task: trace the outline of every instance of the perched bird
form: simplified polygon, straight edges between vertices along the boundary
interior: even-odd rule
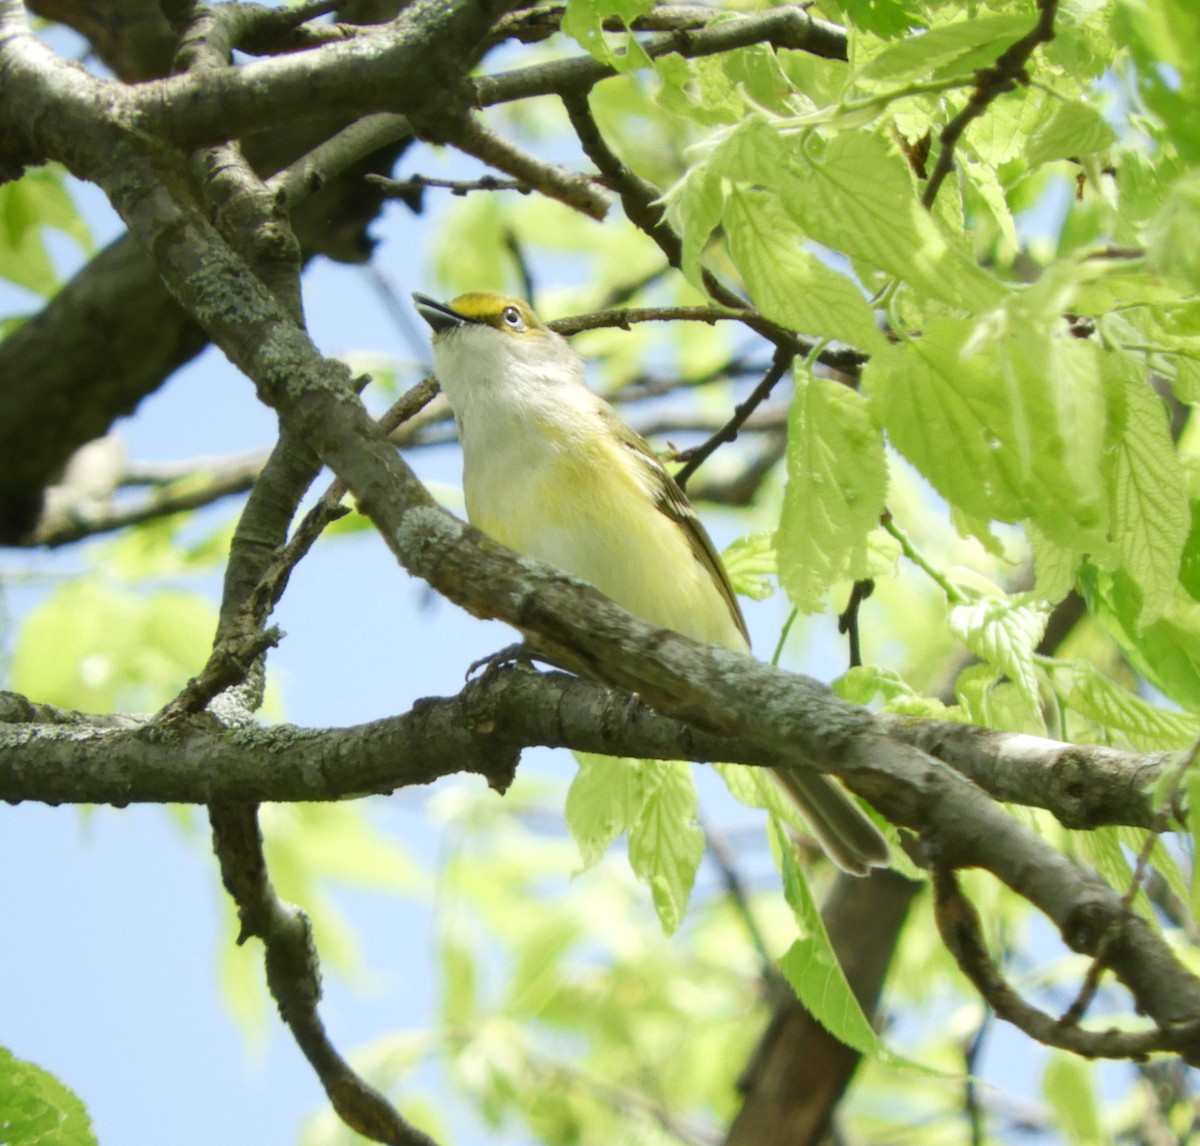
[[[519,553],[541,559],[588,583],[640,618],[692,638],[749,654],[750,644],[744,619],[716,549],[684,493],[643,440],[586,386],[584,363],[564,339],[547,328],[524,301],[491,293],[468,293],[447,304],[414,293],[415,307],[432,328],[435,374],[455,414],[462,443],[466,508],[471,524]],[[838,785],[817,772],[780,768],[772,774],[793,799],[827,853],[844,870],[858,874],[888,861],[888,848],[880,833]]]

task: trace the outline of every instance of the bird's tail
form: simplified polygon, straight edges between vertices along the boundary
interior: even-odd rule
[[[877,828],[844,790],[835,782],[818,772],[800,768],[772,769],[775,779],[794,802],[826,853],[842,870],[855,875],[867,875],[872,867],[888,866],[889,860],[889,846]]]

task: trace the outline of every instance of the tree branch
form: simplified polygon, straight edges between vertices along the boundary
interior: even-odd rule
[[[966,127],[985,112],[989,105],[1002,94],[1029,80],[1025,72],[1026,64],[1038,46],[1053,39],[1058,0],[1038,0],[1039,18],[1033,29],[1004,52],[989,66],[978,73],[976,86],[964,108],[940,132],[940,149],[937,162],[922,196],[923,205],[928,209],[932,207],[942,184],[952,170],[956,145]]]
[[[347,1125],[369,1139],[394,1146],[435,1146],[434,1141],[405,1121],[383,1095],[360,1079],[342,1058],[328,1037],[316,1008],[321,996],[320,971],[309,920],[303,911],[277,897],[267,871],[257,819],[245,816],[242,807],[217,806],[210,808],[215,850],[220,864],[224,885],[238,906],[241,927],[238,944],[256,936],[264,942],[267,982],[283,1019],[321,1081],[335,1111]]]
[[[847,51],[845,31],[798,8],[782,7],[749,16],[717,21],[702,29],[682,28],[654,37],[641,45],[651,60],[671,53],[694,59],[764,42],[778,48],[806,51],[821,57],[845,60]],[[617,74],[614,68],[590,56],[580,56],[479,78],[474,81],[475,105],[481,107],[542,95],[583,95],[598,83]]]

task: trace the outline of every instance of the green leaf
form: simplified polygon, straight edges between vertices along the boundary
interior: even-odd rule
[[[846,18],[860,29],[885,38],[894,37],[925,22],[924,4],[917,0],[841,0],[840,6]]]
[[[1110,356],[1108,360],[1124,379],[1124,393],[1127,405],[1125,427],[1109,463],[1108,484],[1113,530],[1120,565],[1139,591],[1142,604],[1132,622],[1137,630],[1160,618],[1173,599],[1191,519],[1184,474],[1172,440],[1165,405],[1133,365]]]
[[[1187,802],[1187,827],[1193,841],[1200,841],[1200,774],[1193,770],[1187,775],[1184,786]],[[1190,888],[1190,894],[1187,898],[1194,918],[1200,919],[1200,849],[1193,844],[1193,855]]]
[[[1035,580],[1033,596],[1052,605],[1062,600],[1074,587],[1076,573],[1081,563],[1081,558],[1078,552],[1059,546],[1051,540],[1033,523],[1028,523],[1027,534],[1034,558]]]
[[[1171,711],[1149,703],[1105,676],[1088,661],[1076,660],[1070,662],[1056,661],[1050,678],[1064,703],[1098,725],[1121,734],[1141,752],[1184,748],[1200,736],[1200,719],[1188,714]]]
[[[954,687],[965,720],[987,728],[1042,736],[1046,735],[1046,726],[1039,706],[1031,701],[1022,689],[1012,683],[999,680],[995,669],[987,664],[972,664],[958,674]]]
[[[950,78],[956,75],[968,75],[992,60],[1031,29],[1032,21],[1028,14],[986,16],[956,21],[904,39],[881,52],[862,71],[861,78],[896,82],[932,74],[940,78]]]
[[[796,992],[798,998],[823,1027],[846,1045],[869,1057],[885,1058],[889,1053],[880,1040],[853,994],[836,956],[810,889],[795,859],[791,842],[778,824],[773,824],[775,839],[782,863],[785,897],[795,916],[800,934],[780,961],[780,969]]]
[[[1166,125],[1173,145],[1189,163],[1200,161],[1200,135],[1195,110],[1200,102],[1200,64],[1193,46],[1200,41],[1200,12],[1191,0],[1118,0],[1115,30],[1120,42],[1130,46],[1138,66],[1137,79],[1140,97]]]
[[[848,387],[798,371],[789,419],[787,461],[788,482],[776,541],[781,581],[791,600],[802,610],[812,612],[822,609],[826,592],[838,580],[853,549],[865,542],[882,513],[887,487],[887,467],[882,436],[871,423],[866,401]]]
[[[821,156],[814,148],[792,149],[785,168],[777,177],[783,204],[808,236],[855,259],[861,259],[955,307],[983,311],[1001,303],[1007,290],[997,279],[979,267],[965,245],[947,235],[920,202],[912,172],[894,146],[867,132],[847,132],[833,138]]]
[[[633,21],[649,12],[654,6],[653,0],[568,0],[561,21],[561,30],[576,39],[582,47],[597,59],[624,73],[648,66],[651,62],[632,33],[626,32],[624,51],[615,51],[603,31],[603,22],[613,16],[628,28]]]
[[[286,818],[273,818],[273,843],[290,843],[313,876],[334,879],[357,886],[385,890],[400,894],[417,894],[427,890],[428,876],[408,852],[390,835],[373,823],[363,804],[330,803],[326,804],[298,804],[289,809]]]
[[[6,1146],[95,1146],[96,1140],[88,1113],[82,1101],[56,1077],[40,1067],[17,1058],[6,1048],[0,1047],[0,1141]]]
[[[1194,238],[1200,225],[1200,174],[1192,174],[1178,181],[1164,204],[1151,223],[1147,252],[1150,263],[1175,285],[1182,286],[1193,291],[1200,287],[1200,256]]]
[[[1180,581],[1183,587],[1193,599],[1200,601],[1200,501],[1190,501],[1191,523],[1181,559],[1180,574]]]
[[[1044,632],[1049,613],[1045,606],[1024,601],[1005,598],[988,598],[975,603],[954,606],[949,612],[947,622],[952,633],[964,642],[972,652],[1010,678],[1025,698],[1035,706],[1038,701],[1038,679],[1034,664],[1034,654]]]
[[[1106,150],[1116,143],[1116,135],[1112,127],[1094,104],[1077,101],[1069,101],[1060,104],[1047,122],[1041,126],[1029,140],[1026,151],[1029,164],[1033,167],[1052,160],[1074,158]]]
[[[790,826],[798,832],[808,833],[810,829],[793,801],[772,777],[769,769],[758,767],[724,763],[717,763],[712,766],[722,778],[733,798],[748,807],[766,810],[775,819]]]
[[[774,593],[777,574],[777,558],[773,532],[761,531],[746,535],[732,543],[722,554],[722,561],[735,593],[757,600],[764,600]]]
[[[772,820],[774,841],[783,874],[785,898],[793,911],[800,935],[781,959],[778,966],[803,1005],[824,1028],[846,1045],[864,1055],[891,1065],[915,1070],[925,1074],[938,1073],[893,1053],[879,1038],[854,995],[834,951],[815,900],[798,864],[790,841],[778,821]]]
[[[565,811],[567,824],[578,846],[585,870],[599,862],[610,844],[636,821],[645,800],[645,791],[639,762],[628,758],[613,758],[577,752],[578,771],[568,790]]]
[[[28,172],[23,177],[0,186],[0,276],[42,295],[52,294],[58,287],[58,278],[44,243],[43,228],[52,227],[72,237],[89,251],[91,247],[90,234],[63,183],[61,169],[46,167]]]
[[[41,234],[25,183],[21,180],[0,185],[0,276],[40,295],[49,296],[57,289],[58,279]]]
[[[819,337],[835,338],[871,353],[887,345],[861,289],[847,277],[830,268],[802,245],[802,236],[773,193],[735,186],[726,195],[723,217],[730,254],[742,277],[753,304],[768,318],[788,328]]]
[[[1042,1083],[1043,1096],[1054,1113],[1054,1125],[1061,1132],[1064,1141],[1072,1146],[1101,1146],[1110,1139],[1102,1127],[1097,1096],[1093,1083],[1093,1071],[1091,1065],[1079,1057],[1059,1051],[1053,1051],[1044,1073]]]
[[[154,710],[167,702],[206,661],[216,623],[216,611],[210,602],[200,595],[173,590],[138,594],[110,586],[90,576],[65,583],[28,615],[18,637],[12,668],[14,688],[38,700],[94,712]]]
[[[724,197],[720,180],[712,176],[706,166],[700,165],[691,169],[664,197],[665,214],[680,235],[682,243],[681,269],[690,284],[698,290],[704,291],[702,272],[702,259],[706,245],[720,222],[724,203]]]
[[[1104,509],[1100,466],[1107,420],[1107,396],[1102,383],[1098,351],[1084,343],[1025,326],[1013,330],[1002,316],[997,323],[1005,337],[980,339],[974,323],[943,319],[931,321],[922,337],[892,347],[870,360],[862,379],[877,418],[895,447],[916,466],[951,504],[978,518],[1011,522],[1030,517],[1057,543],[1079,549],[1103,545]]]
[[[690,766],[685,762],[644,760],[640,763],[645,795],[636,819],[629,827],[628,836],[630,864],[636,874],[648,883],[664,932],[669,935],[677,929],[685,912],[705,845],[703,834],[697,823],[697,799]]]
[[[1142,595],[1125,574],[1109,575],[1088,564],[1081,569],[1080,582],[1091,611],[1102,623],[1134,666],[1157,688],[1177,703],[1195,711],[1200,711],[1200,605],[1178,586],[1165,613],[1154,623],[1139,629],[1136,621],[1144,607]]]

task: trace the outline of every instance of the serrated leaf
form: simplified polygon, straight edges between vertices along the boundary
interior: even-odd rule
[[[964,244],[949,237],[920,202],[909,167],[893,146],[866,132],[846,132],[830,141],[823,155],[810,154],[807,150],[793,149],[781,174],[775,176],[782,202],[806,235],[852,258],[862,260],[913,285],[952,306],[982,311],[999,304],[1008,290],[998,280],[978,266]]]
[[[1191,523],[1181,559],[1180,574],[1180,584],[1193,599],[1200,601],[1200,501],[1190,501]]]
[[[677,929],[685,913],[698,868],[704,852],[704,836],[697,823],[698,805],[690,766],[684,762],[644,760],[641,765],[645,796],[636,818],[628,831],[630,865],[636,874],[648,883],[664,933],[671,934]]]
[[[1076,573],[1081,563],[1081,555],[1077,552],[1060,546],[1051,540],[1031,522],[1026,528],[1034,559],[1035,581],[1032,593],[1035,597],[1052,605],[1062,600],[1073,589]]]
[[[753,304],[768,318],[788,328],[819,337],[831,337],[870,352],[887,344],[876,325],[873,313],[858,285],[829,267],[802,245],[802,236],[773,193],[734,186],[726,196],[723,218],[730,254],[743,279]]]
[[[988,664],[974,664],[963,670],[955,681],[955,693],[967,721],[985,727],[1009,732],[1046,735],[1046,728],[1040,707],[1031,701],[1018,686],[1010,682],[999,680],[996,670]]]
[[[793,603],[806,612],[822,609],[826,592],[839,578],[852,551],[863,543],[878,523],[887,491],[887,466],[882,437],[871,421],[865,399],[845,386],[797,372],[795,393],[789,415],[787,462],[788,479],[776,542],[781,582]]]
[[[1188,746],[1200,733],[1200,720],[1189,714],[1170,711],[1151,704],[1125,689],[1098,671],[1090,662],[1078,660],[1069,662],[1057,662],[1052,677],[1065,704],[1102,727],[1122,733],[1135,748],[1142,751],[1176,749]],[[1069,670],[1067,689],[1061,689],[1061,668]]]
[[[1164,614],[1175,592],[1184,545],[1190,529],[1191,519],[1184,474],[1171,438],[1165,405],[1145,380],[1127,365],[1113,360],[1114,368],[1125,375],[1126,416],[1124,430],[1111,456],[1108,472],[1108,491],[1113,532],[1120,564],[1141,593],[1141,606],[1134,620],[1134,628],[1144,628]]]
[[[1010,45],[1030,31],[1032,21],[1027,14],[1010,15],[1004,14],[956,21],[907,38],[881,52],[860,73],[864,79],[898,81],[936,73],[940,76],[967,75],[1000,54]]]
[[[698,290],[703,291],[702,258],[706,245],[720,222],[724,201],[720,180],[711,176],[705,165],[692,168],[663,198],[667,217],[680,235],[682,244],[681,269],[690,284]]]
[[[46,167],[27,172],[23,177],[0,186],[0,276],[42,295],[52,294],[58,285],[58,278],[44,243],[44,228],[51,227],[67,234],[87,250],[91,249],[90,233],[62,181],[61,169]]]
[[[1200,921],[1200,848],[1195,845],[1200,839],[1200,774],[1193,770],[1186,778],[1184,788],[1187,800],[1187,826],[1193,842],[1193,855],[1190,885],[1190,893],[1186,900],[1190,905],[1193,917]]]
[[[878,1061],[930,1074],[938,1073],[895,1054],[878,1037],[854,995],[834,951],[814,897],[796,861],[791,844],[779,823],[773,820],[774,845],[782,867],[785,898],[793,911],[800,934],[779,962],[780,969],[803,1005],[824,1028],[846,1045]]]
[[[1200,222],[1200,175],[1191,175],[1178,181],[1151,223],[1147,251],[1150,264],[1175,285],[1182,286],[1193,291],[1200,287],[1200,255],[1197,251],[1194,237]]]
[[[1049,613],[1044,605],[1002,598],[988,598],[978,602],[953,606],[948,615],[947,623],[952,633],[966,644],[972,652],[1010,678],[1029,702],[1036,705],[1038,698],[1038,679],[1034,664],[1034,652],[1044,633]]]
[[[87,1110],[82,1101],[56,1077],[39,1066],[19,1059],[5,1048],[0,1047],[0,1141],[6,1146],[96,1146],[96,1140]]]
[[[952,505],[980,519],[1015,522],[1030,517],[1054,540],[1078,549],[1101,544],[1105,516],[1100,469],[1107,417],[1107,398],[1094,348],[1030,329],[1010,330],[999,350],[996,338],[981,338],[975,324],[951,320],[933,320],[922,337],[877,354],[864,370],[863,383],[877,418],[894,444]]]
[[[835,694],[857,705],[864,706],[870,703],[878,696],[882,696],[885,702],[900,697],[907,698],[917,696],[914,690],[895,670],[875,665],[861,665],[852,667],[830,684]]]
[[[565,809],[566,821],[579,849],[585,871],[600,861],[610,844],[635,822],[643,805],[645,793],[639,762],[628,758],[615,758],[575,753],[579,768],[568,790]]]

